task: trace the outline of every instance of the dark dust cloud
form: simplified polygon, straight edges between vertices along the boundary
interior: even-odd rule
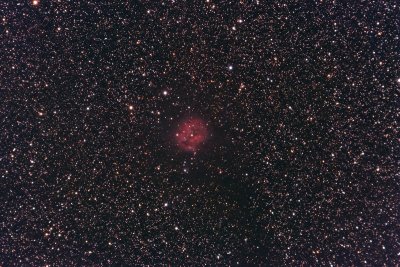
[[[400,263],[399,100],[400,72],[400,3],[396,1],[308,1],[274,2],[258,0],[218,1],[129,1],[8,0],[0,2],[0,266],[126,266],[168,264],[174,265],[351,266],[393,266]]]

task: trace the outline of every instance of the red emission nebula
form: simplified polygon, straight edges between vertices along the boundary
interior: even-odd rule
[[[175,135],[176,142],[179,148],[187,152],[194,152],[198,150],[200,146],[204,143],[207,138],[208,134],[206,123],[202,119],[196,118],[189,118],[182,122],[178,127],[177,131]]]

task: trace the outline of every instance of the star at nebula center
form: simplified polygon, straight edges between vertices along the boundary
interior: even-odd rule
[[[197,118],[189,118],[182,122],[179,126],[175,135],[175,139],[178,147],[184,151],[189,152],[194,152],[198,150],[202,144],[206,141],[208,134],[207,126],[205,122],[201,119]]]

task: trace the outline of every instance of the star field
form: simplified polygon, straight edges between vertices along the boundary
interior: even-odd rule
[[[168,264],[174,266],[249,266],[395,266],[400,263],[399,100],[400,76],[400,4],[396,1],[307,1],[303,2],[229,1],[105,1],[30,0],[26,1],[2,1],[0,8],[0,266],[135,266]]]

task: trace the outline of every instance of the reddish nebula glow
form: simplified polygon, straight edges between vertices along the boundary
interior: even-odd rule
[[[198,150],[200,146],[204,143],[207,138],[208,132],[206,123],[202,120],[198,118],[189,118],[181,123],[178,128],[175,136],[178,147],[183,150],[189,152],[194,152]]]

